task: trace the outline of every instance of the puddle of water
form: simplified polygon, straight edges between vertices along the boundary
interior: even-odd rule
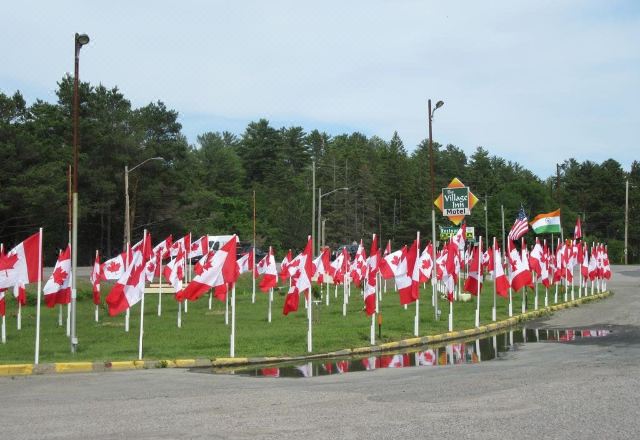
[[[256,377],[286,377],[293,378],[312,377],[389,368],[430,367],[452,365],[475,364],[503,357],[509,351],[517,350],[522,344],[542,342],[570,342],[580,339],[605,337],[610,334],[611,330],[601,329],[534,329],[520,328],[478,339],[432,347],[425,346],[408,348],[404,350],[366,356],[337,358],[294,363],[283,363],[258,366],[254,365],[235,368],[196,368],[191,371],[204,373],[223,374],[231,374]]]

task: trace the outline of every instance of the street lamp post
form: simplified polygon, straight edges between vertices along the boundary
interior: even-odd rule
[[[326,196],[342,190],[344,191],[348,191],[349,187],[342,187],[333,190],[323,194],[322,195],[321,188],[318,188],[318,217],[317,221],[318,225],[318,253],[320,253],[321,245],[324,245],[324,239],[321,228],[322,228],[322,207],[321,202],[322,204],[322,198]]]
[[[76,317],[77,281],[76,275],[77,269],[77,227],[78,205],[78,119],[79,100],[78,93],[79,69],[79,54],[82,46],[88,44],[90,40],[88,35],[76,33],[74,39],[74,74],[73,97],[73,116],[72,120],[73,130],[73,190],[72,201],[73,205],[72,212],[72,267],[71,290],[71,313],[70,334],[71,352],[75,354],[78,342],[76,330]]]
[[[439,320],[438,300],[435,288],[436,267],[435,263],[436,259],[436,239],[435,216],[435,209],[433,203],[435,200],[435,187],[434,180],[435,176],[434,171],[434,161],[432,137],[432,124],[433,116],[436,110],[444,105],[443,100],[437,101],[434,109],[432,111],[431,99],[428,100],[429,132],[429,143],[430,165],[431,195],[431,200],[432,238],[432,257],[433,265],[432,272],[432,290],[435,319]]]
[[[129,178],[128,180],[129,173],[146,163],[152,160],[159,160],[164,161],[164,158],[160,157],[151,157],[138,164],[130,169],[125,164],[125,170],[124,174],[125,180],[125,235],[125,246],[131,242],[131,237],[130,218],[129,195]]]

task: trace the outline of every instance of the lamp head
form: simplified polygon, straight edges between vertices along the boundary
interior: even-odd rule
[[[76,45],[80,47],[89,43],[90,39],[88,35],[86,34],[80,34],[76,33],[75,36]]]
[[[441,100],[437,102],[435,106],[435,109],[437,109],[443,106],[444,104],[445,103]]]

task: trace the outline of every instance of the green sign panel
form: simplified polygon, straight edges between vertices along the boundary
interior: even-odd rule
[[[452,188],[442,188],[443,210],[443,215],[448,217],[453,216],[465,216],[470,215],[469,198],[469,187],[456,187]]]
[[[458,227],[440,226],[440,237],[439,237],[441,241],[445,241],[456,234],[460,228]],[[466,226],[466,241],[475,241],[475,228],[472,226]]]

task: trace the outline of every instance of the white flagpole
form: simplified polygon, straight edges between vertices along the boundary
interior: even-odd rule
[[[129,261],[130,243],[131,242],[127,242],[125,256],[125,271],[128,270]],[[125,320],[125,332],[129,332],[130,307],[126,309]]]
[[[251,269],[250,267],[251,272],[252,282],[252,304],[254,304],[256,296],[256,281],[255,272],[254,268],[256,263],[255,261],[256,255],[255,248],[256,250],[256,194],[254,189],[253,194],[253,236],[252,257],[253,263]]]
[[[449,316],[448,329],[450,332],[453,331],[453,301],[449,300]]]
[[[95,309],[94,314],[95,322],[99,322],[99,305],[95,305]],[[99,255],[98,250],[96,250],[96,257]],[[93,268],[92,269],[93,271]]]
[[[2,319],[1,336],[2,340],[2,344],[6,344],[6,319],[4,315],[3,314]]]
[[[235,357],[235,283],[232,284],[231,307],[231,324],[230,345],[230,357]]]
[[[419,299],[416,299],[416,303],[414,323],[414,335],[417,336],[419,335]],[[414,271],[415,269],[415,265],[419,265],[420,253],[420,233],[421,232],[417,231],[416,240],[416,257],[414,265]],[[410,276],[413,277],[413,272]],[[418,290],[419,288],[419,282],[418,284]],[[412,282],[413,284],[413,279]]]
[[[330,286],[328,282],[324,284],[326,285],[325,289],[326,301],[326,306],[329,306],[330,300]]]
[[[186,277],[186,282],[187,286],[190,281],[191,269],[191,264],[189,263],[191,243],[192,241],[192,235],[190,231],[189,233],[189,249],[186,250],[186,257],[184,261]],[[185,314],[188,313],[188,301],[186,298],[184,301],[184,310]]]
[[[496,241],[496,237],[494,235],[493,240],[493,246],[491,250],[493,254],[492,257],[494,266],[493,273],[493,297],[492,320],[493,322],[497,321],[497,317],[496,296],[496,268],[495,270],[497,264],[501,264],[501,261],[496,261],[495,258]]]
[[[477,329],[480,325],[480,286],[482,273],[481,275],[482,251],[482,236],[479,237],[478,257],[477,288],[477,303],[475,321],[475,325]]]
[[[270,288],[269,293],[268,315],[268,322],[271,323],[272,319],[272,312],[273,292],[273,288]]]
[[[62,312],[62,304],[59,304],[58,322],[58,326],[60,327],[63,325]],[[68,332],[67,335],[68,337]]]
[[[142,360],[143,343],[144,325],[144,313],[145,293],[144,295],[145,286],[143,285],[141,300],[140,311],[140,322],[139,343],[139,347],[138,360]],[[143,255],[145,246],[144,241],[147,237],[147,231],[148,230],[144,229],[143,236]],[[141,276],[145,276],[144,272]],[[145,282],[146,284],[146,279]]]
[[[181,328],[181,323],[182,323],[181,319],[182,309],[182,301],[178,301],[178,305],[177,320],[177,327],[180,328]]]
[[[308,352],[312,352],[312,292],[310,287],[308,290],[309,299],[308,300],[308,307],[307,311],[308,321],[307,348]]]
[[[527,293],[526,286],[524,286],[522,290],[522,302],[521,306],[522,314],[526,313],[527,297]],[[524,236],[521,240],[521,252],[520,257],[522,261],[524,261],[525,255],[525,247]]]
[[[347,296],[347,289],[348,273],[345,273],[343,279],[343,316],[346,316]]]
[[[208,309],[211,310],[212,310],[213,291],[214,290],[210,290],[210,292],[208,300]]]
[[[66,333],[67,337],[70,337],[70,323],[71,313],[70,304],[67,304],[67,312],[66,329]]]
[[[35,357],[34,364],[38,365],[39,361],[40,335],[40,311],[41,299],[42,277],[42,256],[43,228],[39,228],[39,239],[38,262],[38,274],[37,297],[36,322],[35,351]]]
[[[509,287],[509,308],[508,306],[509,312],[509,317],[512,317],[513,315],[513,306],[512,293],[512,289],[513,288]]]
[[[225,291],[226,289],[225,298],[225,325],[228,325],[229,323],[229,295],[228,284],[225,283]]]
[[[548,288],[545,284],[545,308],[548,307]],[[544,239],[543,244],[544,248],[546,248],[546,239]],[[549,277],[549,272],[547,268],[547,281]],[[548,255],[547,254],[547,264],[549,260]],[[549,266],[548,263],[547,266]]]
[[[18,305],[17,320],[17,330],[21,330],[21,305],[20,301],[18,301]]]
[[[163,276],[162,269],[162,255],[160,256],[159,271],[159,283],[158,302],[158,306],[157,313],[160,318],[162,311],[162,280]]]

